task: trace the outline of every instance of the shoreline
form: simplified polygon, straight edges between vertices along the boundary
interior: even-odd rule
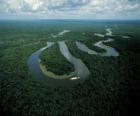
[[[44,74],[48,77],[50,78],[57,79],[61,79],[59,80],[64,79],[66,79],[71,78],[75,76],[76,76],[76,72],[75,71],[71,73],[68,75],[58,75],[52,72],[47,70],[47,69],[41,62],[41,60],[39,60],[39,65],[42,72]]]

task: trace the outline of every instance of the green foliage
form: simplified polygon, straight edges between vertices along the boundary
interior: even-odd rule
[[[120,55],[118,58],[108,57],[101,57],[93,55],[89,55],[85,53],[78,50],[75,44],[75,39],[83,42],[92,49],[96,49],[91,45],[96,41],[101,40],[101,38],[96,38],[93,33],[95,32],[100,33],[105,33],[105,25],[97,24],[68,23],[54,24],[45,23],[45,21],[41,23],[31,22],[11,22],[0,23],[0,113],[4,115],[17,116],[77,116],[127,116],[127,115],[135,112],[138,108],[136,105],[139,101],[140,81],[139,77],[140,73],[140,33],[140,25],[133,25],[131,24],[114,26],[113,24],[109,26],[112,28],[114,34],[118,35],[112,43],[105,43],[114,47],[119,51]],[[48,85],[47,81],[36,79],[29,74],[27,65],[27,61],[30,55],[37,50],[45,46],[47,41],[57,41],[59,40],[69,40],[69,42],[66,42],[72,54],[77,57],[83,60],[89,69],[91,73],[90,77],[83,83],[82,83],[70,88],[60,87],[59,88]],[[70,67],[69,70],[73,70],[72,66],[65,60],[58,50],[58,44],[51,49],[49,49],[42,54],[41,58],[43,62],[47,64],[49,69],[58,72],[65,69],[63,67]],[[68,29],[72,31],[61,38],[49,38],[51,33],[56,34],[64,29]],[[119,36],[120,34],[125,35],[129,35],[133,38],[128,39],[124,39]],[[81,35],[84,31],[87,35]],[[95,48],[101,52],[99,48]],[[60,72],[64,74],[64,71]],[[66,70],[67,74],[69,72]]]
[[[74,72],[74,68],[72,64],[69,63],[61,53],[59,49],[58,44],[57,44],[53,46],[52,47],[47,49],[48,50],[43,51],[40,57],[42,64],[46,66],[47,70],[55,73],[59,75],[67,74],[71,74],[69,73]]]

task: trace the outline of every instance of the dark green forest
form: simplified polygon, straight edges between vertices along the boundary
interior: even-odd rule
[[[140,98],[140,24],[126,23],[109,23],[80,22],[38,21],[0,21],[0,115],[3,116],[63,116],[126,116],[130,115],[133,116],[139,109],[138,104],[139,106]],[[71,87],[57,87],[49,85],[46,81],[40,78],[36,79],[28,70],[27,62],[29,57],[33,53],[37,50],[45,46],[47,41],[52,42],[62,41],[63,40],[67,40],[66,43],[70,51],[75,57],[79,58],[86,64],[90,71],[90,76],[83,82]],[[92,45],[96,42],[100,40],[106,40],[108,37],[102,38],[94,36],[94,33],[106,33],[105,28],[106,25],[112,29],[114,36],[113,38],[115,41],[105,44],[113,47],[120,53],[120,57],[102,57],[93,55],[89,55],[77,49],[75,41],[79,41],[85,44],[90,48],[95,50],[99,52],[104,52],[104,50],[98,48]],[[45,55],[42,54],[42,58],[48,66],[50,70],[58,74],[69,73],[74,70],[72,65],[68,62],[65,59],[58,50],[58,46],[57,44],[51,48],[47,51]],[[55,38],[50,37],[51,34],[56,34],[64,29],[68,29],[72,32],[68,33],[61,37]],[[121,38],[120,35],[126,35],[132,38]],[[85,33],[84,35],[81,33]]]

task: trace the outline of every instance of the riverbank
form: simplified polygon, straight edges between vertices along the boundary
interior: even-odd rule
[[[136,111],[139,111],[139,96],[140,81],[139,77],[140,73],[140,32],[139,34],[140,25],[126,23],[115,26],[115,22],[112,24],[108,24],[112,30],[114,35],[119,35],[114,38],[114,42],[104,43],[106,45],[110,46],[114,48],[120,53],[119,57],[103,57],[94,55],[90,55],[79,50],[77,48],[75,41],[79,41],[87,45],[90,49],[94,50],[96,49],[92,48],[93,44],[101,40],[108,40],[98,37],[94,36],[94,33],[106,34],[105,28],[105,24],[98,23],[98,24],[79,22],[74,22],[70,23],[61,21],[56,24],[55,22],[50,23],[46,23],[46,21],[34,21],[18,22],[14,21],[14,23],[8,21],[4,23],[0,23],[0,42],[3,43],[0,47],[0,114],[6,116],[47,116],[45,115],[54,116],[65,116],[69,115],[72,116],[76,115],[83,116],[81,115],[92,116],[123,116],[134,115]],[[39,49],[45,47],[47,41],[51,41],[55,42],[58,41],[58,38],[49,38],[52,33],[56,34],[60,32],[65,29],[71,30],[71,32],[66,34],[66,36],[59,38],[59,41],[68,40],[70,41],[66,43],[68,48],[71,54],[77,58],[80,58],[83,62],[89,68],[90,74],[88,78],[81,83],[73,84],[78,81],[69,81],[69,85],[65,82],[64,79],[60,80],[47,78],[37,78],[29,72],[27,61],[32,53],[36,52]],[[121,38],[120,35],[128,35],[132,38]],[[69,87],[61,86],[52,86],[59,83],[61,85],[67,85]],[[56,82],[52,84],[52,80],[55,80]],[[80,34],[85,33],[85,36]],[[38,44],[32,44],[38,42]],[[69,86],[75,84],[71,87]],[[89,45],[85,43],[89,43]],[[50,79],[49,81],[46,79]]]
[[[42,64],[40,59],[39,61],[39,65],[41,69],[41,70],[43,73],[44,74],[48,77],[50,78],[57,79],[68,79],[69,77],[69,79],[75,76],[76,76],[76,72],[71,72],[70,74],[66,75],[67,74],[63,75],[58,75],[52,72],[47,69],[47,65],[43,65],[43,62]]]
[[[72,72],[74,72],[74,66],[65,59],[65,58],[61,53],[59,49],[59,47],[57,43],[54,43],[56,44],[52,46],[52,47],[41,52],[41,54],[39,58],[40,58],[41,62],[44,66],[47,66],[47,70],[56,74],[57,75],[68,75]]]

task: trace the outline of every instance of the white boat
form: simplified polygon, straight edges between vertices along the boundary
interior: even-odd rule
[[[81,78],[79,77],[74,77],[70,78],[70,80],[77,80]]]

